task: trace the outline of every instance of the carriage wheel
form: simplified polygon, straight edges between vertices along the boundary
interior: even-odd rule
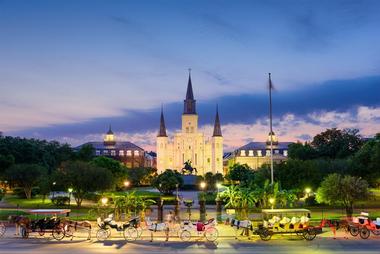
[[[305,231],[304,229],[303,235],[304,239],[308,241],[313,241],[311,240],[315,239],[316,235],[316,232],[312,229],[306,229]]]
[[[191,237],[191,235],[190,231],[186,230],[184,230],[180,232],[180,236],[179,234],[181,240],[186,242],[190,241]]]
[[[206,239],[210,242],[213,242],[217,240],[218,236],[218,231],[217,229],[213,227],[210,227],[205,230],[205,235]]]
[[[63,229],[61,228],[55,228],[57,229],[53,229],[52,234],[54,239],[56,239],[58,241],[62,240],[65,236],[65,233]]]
[[[349,226],[349,231],[352,236],[356,237],[359,233],[359,228],[354,226]]]
[[[141,238],[143,232],[143,228],[141,227],[137,227],[136,229],[138,233],[138,238]]]
[[[25,239],[29,237],[29,233],[24,225],[23,227],[22,225],[21,230],[20,228],[22,238],[24,238]]]
[[[270,240],[272,236],[271,232],[267,229],[263,229],[259,234],[261,239],[264,241],[268,241]]]
[[[360,231],[360,236],[362,239],[366,239],[369,238],[370,234],[370,231],[365,227],[363,227]]]
[[[100,229],[99,229],[96,234],[96,236],[99,241],[103,241],[107,239],[108,238],[110,234],[109,234],[108,230]]]
[[[133,227],[129,227],[125,229],[124,228],[123,235],[125,239],[125,240],[134,241],[139,237],[137,229]]]
[[[5,235],[6,229],[5,225],[1,223],[0,224],[0,238],[1,238]]]

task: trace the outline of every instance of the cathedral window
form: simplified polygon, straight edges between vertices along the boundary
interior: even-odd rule
[[[131,150],[127,150],[126,156],[127,155],[128,156],[132,156],[132,151]]]
[[[197,165],[198,164],[197,159],[197,153],[195,153],[195,165]]]
[[[193,133],[194,133],[194,127],[190,127],[190,132]]]
[[[253,150],[249,150],[249,156],[254,156]]]
[[[246,156],[246,151],[245,150],[241,150],[240,152],[240,156]]]
[[[207,162],[210,163],[210,158],[207,158]]]
[[[189,127],[186,127],[186,133],[189,133]]]

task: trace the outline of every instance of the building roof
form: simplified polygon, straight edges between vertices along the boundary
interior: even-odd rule
[[[216,109],[216,114],[214,126],[213,137],[219,136],[221,137],[222,135],[219,116],[218,110],[218,106]]]
[[[105,145],[104,142],[88,142],[77,147],[76,148],[76,149],[80,149],[82,146],[87,145],[92,145],[96,150],[107,149],[120,149],[118,150],[124,149],[143,150],[145,150],[144,149],[128,141],[116,141],[115,145]]]
[[[167,137],[165,122],[164,117],[163,111],[163,107],[161,107],[160,125],[159,133],[158,133],[157,137]]]
[[[111,125],[109,125],[109,129],[107,133],[107,135],[113,135],[114,134],[111,128]]]
[[[193,89],[192,87],[191,74],[189,69],[189,76],[188,83],[187,87],[186,98],[184,101],[184,110],[183,114],[196,114],[196,100],[194,100]]]
[[[251,142],[237,149],[238,150],[264,150],[268,148],[267,143],[265,142]],[[288,149],[288,146],[294,142],[279,142],[278,145],[273,145],[273,148],[276,149]]]

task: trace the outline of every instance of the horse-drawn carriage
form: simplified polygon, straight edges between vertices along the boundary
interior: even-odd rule
[[[353,237],[354,236],[360,235],[361,239],[366,239],[370,237],[371,232],[375,235],[380,235],[380,217],[375,220],[371,220],[368,213],[363,212],[359,215],[361,216],[353,217],[349,224],[349,231]]]
[[[118,232],[122,233],[125,240],[136,240],[140,235],[139,230],[138,232],[139,222],[139,218],[133,218],[129,221],[124,223],[118,223],[114,220],[113,215],[114,214],[110,214],[107,218],[103,220],[99,217],[98,219],[97,217],[97,223],[99,228],[96,234],[96,236],[99,241],[103,241],[107,239],[111,236],[111,229],[115,229]]]
[[[306,209],[262,209],[262,220],[254,226],[252,222],[248,220],[238,221],[240,220],[231,220],[231,226],[236,227],[236,238],[245,236],[249,237],[249,232],[252,231],[254,235],[259,235],[262,240],[266,241],[270,240],[273,235],[279,234],[283,235],[292,234],[298,235],[309,241],[313,240],[316,236],[318,234],[322,232],[322,226],[312,226],[309,224],[311,212]]]
[[[199,222],[194,223],[190,221],[186,221],[181,225],[181,229],[179,235],[182,241],[190,241],[194,233],[195,235],[199,237],[205,237],[207,241],[212,242],[216,241],[218,237],[219,233],[216,227],[216,222],[214,218],[212,218],[206,222],[202,222],[198,221]]]
[[[71,210],[69,209],[38,209],[34,210],[29,210],[29,213],[37,216],[40,215],[44,215],[45,217],[41,219],[32,220],[28,223],[23,223],[20,227],[20,233],[23,238],[28,238],[30,233],[37,232],[40,236],[44,236],[47,233],[51,233],[54,239],[58,240],[58,241],[62,240],[65,236],[64,224],[58,216],[58,215],[69,214]],[[49,215],[52,217],[47,217]]]

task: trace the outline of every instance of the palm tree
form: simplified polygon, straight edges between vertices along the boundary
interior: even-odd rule
[[[226,202],[225,208],[238,208],[239,206],[239,201],[241,197],[239,187],[235,185],[231,185],[224,191],[220,193],[221,198]]]
[[[242,210],[242,219],[246,219],[249,217],[247,216],[249,208],[253,208],[255,205],[258,199],[255,192],[248,188],[241,188],[240,191],[240,199],[238,200],[239,204],[239,206]]]

